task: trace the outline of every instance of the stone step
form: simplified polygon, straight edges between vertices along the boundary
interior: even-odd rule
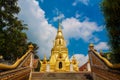
[[[46,72],[45,73],[37,72],[33,72],[32,75],[32,80],[92,80],[91,73],[89,72],[65,72],[55,73],[56,72],[52,73],[48,72],[50,73]]]

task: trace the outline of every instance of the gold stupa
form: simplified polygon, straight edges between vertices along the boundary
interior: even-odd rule
[[[46,57],[45,55],[43,61],[41,61],[41,66],[40,71],[43,72],[66,72],[75,71],[73,72],[78,71],[78,65],[76,59],[75,61],[75,56],[74,59],[74,64],[72,59],[71,63],[70,60],[68,56],[68,48],[66,46],[66,41],[64,39],[62,31],[60,24],[59,24],[57,33],[54,43],[53,47],[51,51],[51,54],[49,62],[48,60],[47,62]]]

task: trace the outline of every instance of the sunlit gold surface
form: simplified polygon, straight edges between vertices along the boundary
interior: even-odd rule
[[[41,62],[41,70],[40,68],[41,72],[46,72],[46,68],[48,63],[45,55],[43,61],[39,61]]]
[[[71,62],[73,65],[73,70],[75,71],[79,71],[78,64],[78,63],[75,57],[73,56],[72,62]]]
[[[12,65],[9,65],[0,63],[0,70],[1,70],[14,69],[15,68],[20,64],[29,53],[33,50],[33,46],[31,45],[29,46],[29,50],[19,59]]]
[[[42,61],[41,64],[42,62],[41,68],[41,72],[45,72],[47,68],[47,65],[49,65],[49,71],[52,72],[66,72],[70,71],[70,64],[72,64],[69,59],[68,54],[68,50],[66,46],[66,41],[64,39],[62,32],[61,26],[59,24],[59,26],[56,37],[54,43],[53,47],[51,51],[51,54],[49,62],[48,62],[45,60]],[[78,69],[78,64],[73,64],[74,66],[74,70],[77,71]]]

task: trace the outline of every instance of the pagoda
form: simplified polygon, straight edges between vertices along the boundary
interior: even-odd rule
[[[58,29],[56,37],[54,42],[53,47],[51,50],[51,54],[50,59],[48,62],[45,55],[43,61],[41,61],[41,66],[40,71],[43,72],[68,72],[72,71],[77,72],[79,70],[78,65],[78,63],[76,59],[75,58],[74,56],[71,62],[68,56],[68,48],[66,46],[66,42],[64,38],[60,24],[58,25]]]

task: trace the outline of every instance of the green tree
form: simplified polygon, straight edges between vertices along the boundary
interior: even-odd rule
[[[114,61],[111,59],[113,54],[112,52],[106,52],[102,55],[111,62],[113,63]]]
[[[113,53],[112,58],[115,64],[116,63],[120,63],[120,0],[102,0],[101,7],[102,10],[105,18],[106,24],[106,28],[108,32],[109,38],[109,43],[111,47],[112,53]]]
[[[25,32],[23,32],[23,30],[27,30],[26,25],[22,23],[22,21],[18,19],[17,14],[19,13],[20,9],[18,6],[17,1],[19,0],[0,0],[0,55],[3,55],[4,59],[7,60],[15,60],[16,58],[21,56],[25,52],[27,43],[27,37]]]

